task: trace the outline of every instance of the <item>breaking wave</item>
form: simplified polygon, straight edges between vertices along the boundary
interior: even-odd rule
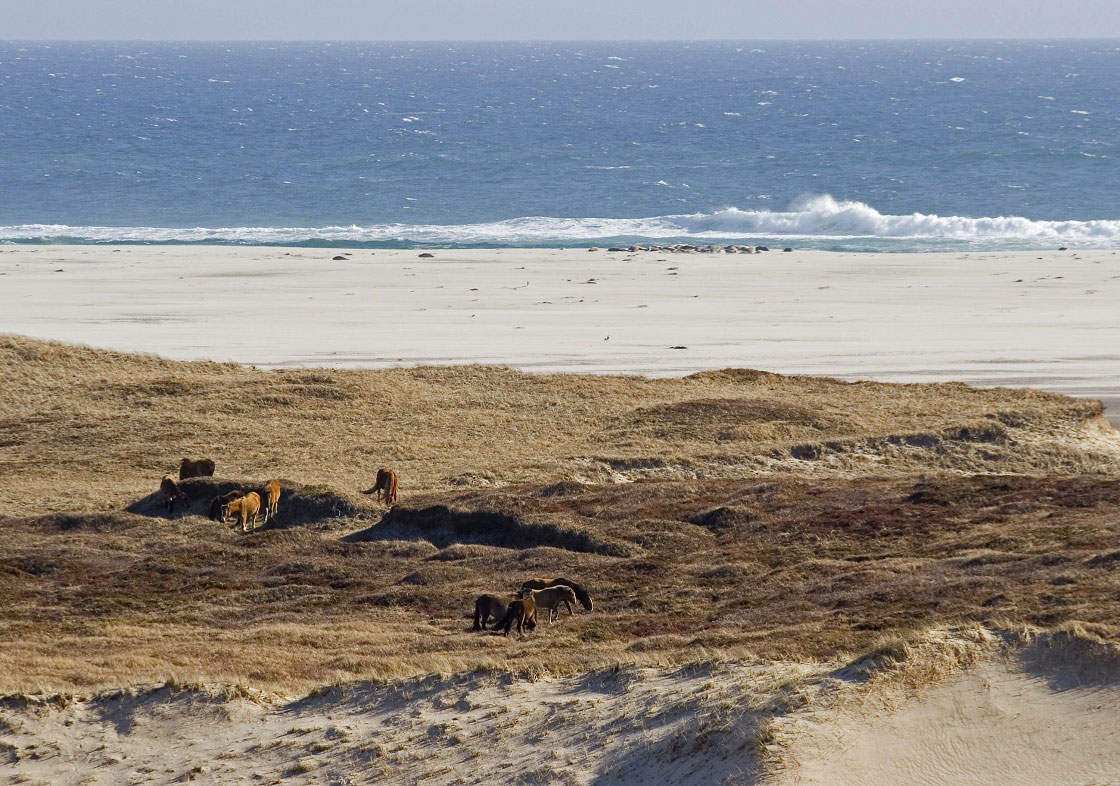
[[[798,199],[787,211],[724,209],[710,213],[672,215],[643,218],[576,218],[524,217],[494,222],[467,224],[385,224],[315,227],[259,227],[187,228],[76,226],[33,224],[0,227],[0,243],[166,243],[414,247],[427,246],[466,247],[476,246],[519,247],[573,245],[618,242],[798,242],[801,247],[907,251],[964,248],[1034,248],[1065,244],[1086,247],[1120,246],[1120,220],[1061,221],[1029,219],[1015,216],[978,218],[917,213],[906,215],[887,215],[862,202],[839,200],[825,194]]]

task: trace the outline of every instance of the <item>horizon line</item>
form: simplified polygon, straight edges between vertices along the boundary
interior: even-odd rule
[[[243,43],[410,44],[477,44],[562,43],[566,44],[633,43],[750,43],[865,42],[869,43],[898,42],[959,42],[982,41],[1027,42],[1107,41],[1120,43],[1120,35],[1104,36],[982,36],[960,37],[929,36],[873,37],[840,37],[836,38],[814,37],[707,38],[560,38],[487,39],[483,38],[452,39],[394,38],[389,39],[273,38],[60,38],[33,37],[0,38],[0,43],[216,43],[220,44]]]

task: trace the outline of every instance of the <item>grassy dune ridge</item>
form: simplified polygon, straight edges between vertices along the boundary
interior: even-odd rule
[[[7,605],[0,632],[0,691],[84,691],[171,678],[299,691],[327,683],[495,668],[531,674],[574,674],[622,663],[658,667],[709,660],[832,661],[932,627],[962,623],[1050,629],[1079,624],[1107,643],[1116,639],[1120,441],[1093,402],[1027,390],[980,390],[958,384],[887,385],[728,370],[675,379],[530,374],[476,366],[375,371],[259,371],[229,364],[185,363],[0,336],[0,518],[6,537],[0,556],[0,588]],[[181,457],[214,457],[220,479],[250,486],[280,476],[286,489],[276,526],[245,536],[199,516],[216,487],[209,480],[190,483],[191,507],[165,519],[152,492]],[[519,640],[469,633],[471,600],[480,592],[508,592],[533,575],[567,575],[587,582],[597,606]],[[361,494],[380,465],[394,466],[402,477],[402,504],[388,515]]]
[[[779,472],[815,476],[940,471],[1036,474],[1116,471],[1120,466],[1120,439],[1102,418],[1100,403],[1030,390],[978,389],[959,384],[898,385],[779,375],[739,369],[699,373],[680,379],[578,375],[534,375],[501,368],[470,366],[363,371],[309,370],[258,371],[231,364],[171,361],[0,335],[0,450],[0,512],[17,515],[71,509],[117,509],[154,489],[163,473],[176,470],[180,457],[213,457],[224,477],[287,477],[345,492],[368,487],[379,465],[398,469],[404,494],[520,482],[733,478]]]

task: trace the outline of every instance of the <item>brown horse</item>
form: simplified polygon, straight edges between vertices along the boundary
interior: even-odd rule
[[[588,592],[582,585],[565,578],[558,578],[548,579],[534,578],[524,582],[521,587],[521,592],[524,593],[530,590],[539,590],[563,585],[571,588],[582,606],[588,611],[593,611],[593,602]]]
[[[242,497],[245,493],[242,489],[237,489],[215,498],[211,503],[208,515],[210,519],[225,523],[225,506],[229,503]]]
[[[180,488],[178,484],[171,475],[167,475],[161,480],[159,492],[165,497],[168,514],[172,512],[174,504],[176,500],[185,500],[187,498]]]
[[[249,523],[255,528],[261,502],[260,497],[256,492],[251,492],[226,504],[223,513],[223,518],[229,518],[235,514],[239,515],[242,532],[249,532]]]
[[[396,503],[398,494],[398,479],[395,471],[387,468],[380,468],[377,473],[374,486],[361,493],[368,494],[377,494],[378,501],[383,501],[390,507]]]
[[[265,489],[268,500],[264,518],[266,524],[276,513],[281,492],[281,487],[278,480],[272,479],[265,484]]]
[[[179,480],[183,480],[195,477],[213,477],[215,470],[215,465],[212,459],[207,459],[191,460],[185,458],[181,460],[179,471]]]
[[[503,635],[508,636],[512,627],[516,623],[519,636],[524,636],[523,629],[533,629],[536,625],[536,611],[534,602],[532,598],[522,598],[509,603],[504,617],[497,624],[493,630],[503,629]]]

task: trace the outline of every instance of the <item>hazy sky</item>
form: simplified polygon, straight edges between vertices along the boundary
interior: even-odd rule
[[[1120,0],[0,0],[0,39],[153,39],[502,40],[850,38],[1001,38],[1120,37]]]

